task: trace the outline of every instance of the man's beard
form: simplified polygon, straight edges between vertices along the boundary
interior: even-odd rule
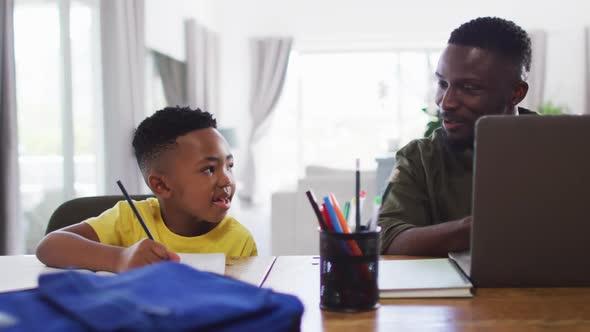
[[[470,149],[472,150],[474,146],[474,136],[472,135],[464,139],[458,139],[450,138],[447,132],[443,127],[442,133],[444,143],[451,151],[460,152]]]

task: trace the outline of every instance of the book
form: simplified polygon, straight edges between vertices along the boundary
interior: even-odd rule
[[[379,272],[378,281],[380,298],[421,298],[444,297],[472,297],[471,289],[473,285],[458,268],[453,261],[447,258],[439,259],[397,260],[381,260],[379,263]]]

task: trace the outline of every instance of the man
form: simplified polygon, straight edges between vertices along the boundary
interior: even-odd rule
[[[448,252],[468,249],[470,241],[473,150],[474,132],[476,120],[483,115],[517,115],[534,113],[516,106],[526,97],[528,85],[525,81],[531,62],[531,44],[527,33],[513,22],[498,18],[485,17],[476,19],[462,25],[451,33],[448,43],[441,56],[435,73],[438,83],[435,101],[439,108],[442,124],[430,137],[412,141],[396,154],[396,164],[386,191],[378,222],[382,229],[381,243],[382,253],[389,254],[435,256],[446,256]]]

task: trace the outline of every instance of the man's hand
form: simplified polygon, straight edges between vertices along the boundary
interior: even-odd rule
[[[386,252],[386,254],[392,255],[435,256],[446,257],[448,252],[457,251],[461,251],[469,249],[470,243],[470,235],[472,223],[472,216],[468,216],[458,220],[445,222],[429,226],[418,227],[410,228],[402,232],[395,237]]]
[[[116,272],[122,272],[131,269],[147,265],[169,260],[178,262],[180,259],[176,253],[169,251],[166,247],[159,243],[149,239],[144,239],[121,251],[117,259],[116,268]]]

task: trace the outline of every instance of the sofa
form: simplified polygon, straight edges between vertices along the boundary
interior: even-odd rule
[[[271,255],[319,255],[319,244],[318,221],[310,205],[305,192],[311,188],[319,201],[330,193],[334,193],[341,207],[354,196],[355,184],[355,170],[345,170],[314,166],[308,166],[305,171],[305,175],[302,179],[298,180],[296,189],[291,191],[281,191],[273,193],[271,200]],[[377,192],[376,179],[377,171],[361,171],[361,188],[365,190],[367,194],[361,220],[365,223],[372,214],[374,198]]]

